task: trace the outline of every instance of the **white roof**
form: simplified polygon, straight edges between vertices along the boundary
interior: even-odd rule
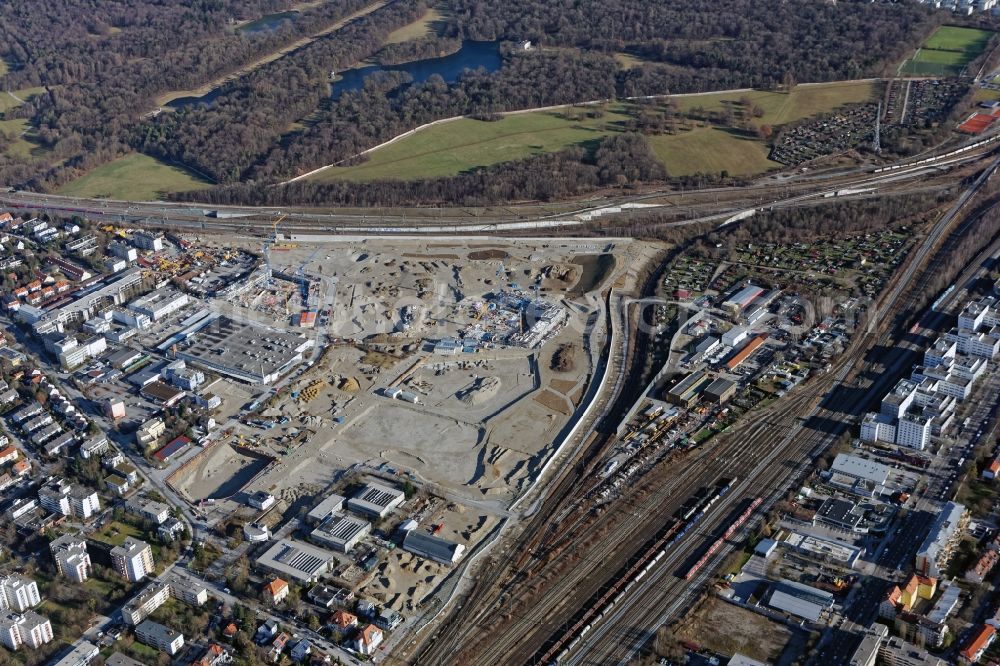
[[[849,454],[841,453],[836,456],[831,468],[832,472],[841,474],[855,478],[870,481],[876,484],[884,484],[889,475],[889,468],[877,462]]]

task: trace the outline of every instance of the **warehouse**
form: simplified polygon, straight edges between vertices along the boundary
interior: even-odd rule
[[[453,565],[461,558],[466,546],[427,534],[419,530],[407,531],[402,543],[403,549],[416,555],[446,565]]]
[[[737,316],[746,310],[750,304],[754,302],[760,295],[764,293],[764,289],[754,285],[747,285],[731,296],[721,304],[722,308],[730,312],[733,316]]]
[[[343,508],[345,499],[342,495],[333,494],[324,499],[311,510],[307,515],[307,520],[315,524],[321,523],[335,513],[340,512]]]
[[[703,390],[712,382],[704,370],[698,370],[690,374],[679,382],[667,392],[667,399],[672,403],[681,406],[690,408],[697,402]]]
[[[834,600],[833,594],[815,588],[788,580],[782,579],[773,585],[768,605],[772,608],[816,623],[826,610],[832,608]]]
[[[321,545],[326,546],[343,553],[351,551],[371,530],[371,523],[355,517],[342,514],[334,514],[325,519],[322,524],[311,532],[310,539]]]
[[[860,526],[864,518],[864,512],[858,508],[855,503],[837,498],[827,498],[815,515],[813,521],[814,525],[824,525],[849,532],[866,533],[867,529]]]
[[[750,357],[767,339],[767,335],[761,334],[752,339],[739,351],[732,356],[726,363],[726,368],[731,371],[734,370]]]
[[[706,388],[703,395],[705,399],[711,402],[719,404],[725,403],[735,394],[737,386],[735,382],[722,378],[717,378]]]
[[[405,501],[405,494],[400,490],[376,483],[368,483],[346,503],[349,509],[358,513],[378,518],[383,518]]]
[[[330,565],[334,560],[334,554],[328,551],[299,541],[288,539],[280,539],[256,560],[256,566],[299,582],[314,582],[329,570]]]
[[[207,318],[201,326],[187,334],[176,346],[175,357],[203,367],[209,370],[252,384],[268,384],[275,381],[303,359],[303,352],[314,345],[314,341],[298,335],[271,329],[255,324],[243,322],[220,316]]]

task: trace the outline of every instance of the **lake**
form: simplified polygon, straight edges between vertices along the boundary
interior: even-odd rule
[[[405,72],[412,76],[414,83],[422,83],[434,74],[438,74],[448,83],[454,83],[463,71],[480,68],[493,72],[498,70],[502,63],[499,42],[485,42],[465,41],[456,53],[443,57],[426,59],[390,66],[372,65],[346,70],[337,74],[341,77],[332,84],[332,96],[334,100],[346,91],[354,91],[362,89],[365,79],[376,72],[387,71],[398,71]],[[166,104],[169,108],[178,109],[195,104],[210,105],[221,93],[225,86],[221,86],[204,95],[178,98]]]
[[[404,72],[413,77],[413,83],[422,83],[435,74],[439,75],[448,83],[454,83],[464,71],[482,68],[490,72],[498,70],[502,63],[498,42],[483,42],[465,41],[457,52],[446,56],[409,62],[390,66],[372,65],[346,70],[337,74],[341,77],[332,84],[332,96],[335,100],[346,91],[362,90],[366,77],[378,72]]]
[[[272,31],[278,28],[283,21],[289,21],[293,20],[299,16],[299,12],[292,10],[267,15],[241,26],[236,29],[237,32],[246,35],[253,35],[259,33]]]

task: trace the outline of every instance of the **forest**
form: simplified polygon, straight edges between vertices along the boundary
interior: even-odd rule
[[[133,149],[186,165],[222,184],[279,182],[323,165],[348,161],[360,152],[425,122],[460,114],[486,117],[501,111],[595,99],[752,86],[770,88],[798,81],[826,81],[884,74],[940,21],[941,14],[914,3],[822,2],[785,3],[778,0],[676,1],[612,0],[554,3],[549,0],[446,0],[449,22],[444,34],[403,46],[385,46],[388,33],[419,18],[427,10],[423,0],[397,0],[225,84],[214,102],[150,116],[156,97],[166,92],[194,88],[320,30],[368,5],[368,0],[331,0],[311,6],[276,30],[250,36],[233,29],[234,24],[289,7],[288,0],[188,0],[170,3],[141,0],[50,0],[42,13],[31,0],[13,0],[0,4],[0,54],[10,67],[2,82],[9,91],[41,84],[47,91],[3,116],[29,119],[47,157],[30,163],[0,156],[0,181],[47,191]],[[515,42],[528,38],[544,48],[525,53],[505,47],[503,66],[496,72],[469,72],[452,85],[434,78],[417,85],[397,73],[372,78],[364,90],[329,98],[329,74],[369,58],[393,63],[453,48],[463,39]],[[619,52],[641,59],[642,65],[625,69],[612,57]],[[320,189],[291,188],[309,199]],[[464,194],[473,200],[484,195],[474,188]],[[252,188],[226,188],[226,196]],[[407,188],[383,185],[384,193]]]

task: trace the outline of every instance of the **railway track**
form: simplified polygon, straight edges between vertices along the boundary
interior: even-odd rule
[[[764,492],[769,493],[769,506],[806,471],[805,465],[829,446],[848,426],[847,418],[860,414],[872,399],[883,393],[908,362],[910,349],[894,347],[894,331],[900,330],[888,319],[853,344],[848,354],[836,362],[834,380],[818,383],[832,388],[841,384],[861,362],[871,345],[882,344],[892,348],[888,360],[883,362],[881,373],[866,372],[841,391],[831,392],[806,421],[817,426],[807,429],[807,424],[793,419],[780,424],[789,433],[767,461],[754,467],[747,475],[757,479],[753,486],[734,489],[727,500],[733,502]],[[565,661],[570,664],[616,664],[626,662],[653,634],[655,628],[673,620],[702,592],[713,573],[710,565],[691,583],[671,575],[670,568],[706,547],[705,540],[692,539],[679,547],[668,557],[642,590],[615,611],[615,615],[604,620],[604,629],[590,634],[590,639],[581,642],[577,652]],[[909,259],[883,296],[882,307],[888,312],[906,312],[921,292],[921,286],[947,253],[939,251],[955,219],[1000,164],[997,158],[982,173],[972,185],[931,229],[920,248]],[[767,445],[779,423],[772,423],[747,434],[743,440],[749,448]],[[703,526],[710,530],[724,520],[724,513],[717,511],[714,519]],[[715,555],[719,562],[733,548],[732,543]],[[784,411],[785,417],[794,416],[793,408]],[[957,231],[973,223],[968,220]]]

